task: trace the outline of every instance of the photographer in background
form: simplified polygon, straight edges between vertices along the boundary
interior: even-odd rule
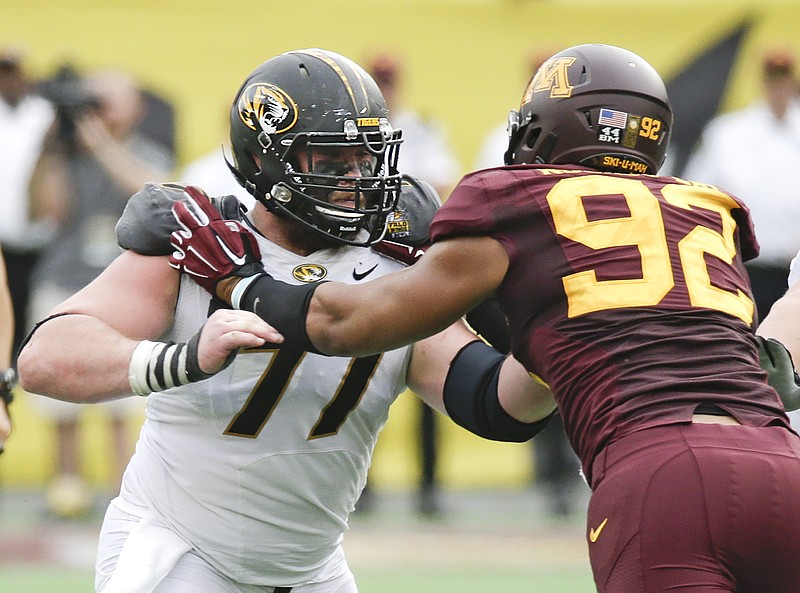
[[[55,104],[58,115],[45,140],[44,146],[31,178],[30,191],[32,197],[50,205],[60,213],[60,226],[57,235],[44,254],[35,272],[31,314],[32,319],[44,319],[53,307],[88,284],[119,254],[114,229],[129,197],[146,182],[167,181],[174,165],[168,149],[142,137],[135,129],[145,113],[141,91],[131,75],[118,71],[102,71],[82,79],[62,69],[61,76],[42,90]],[[55,422],[57,431],[56,477],[47,496],[54,515],[70,517],[83,514],[90,509],[91,499],[83,478],[79,455],[78,420],[84,409],[75,404],[34,396],[32,403],[42,415]],[[102,405],[110,418],[113,443],[114,491],[118,487],[122,472],[130,456],[135,438],[127,428],[131,416],[142,414],[143,404],[141,398],[127,398]]]
[[[28,193],[28,184],[45,135],[53,120],[54,110],[50,103],[36,93],[25,67],[25,58],[22,50],[14,47],[0,48],[0,214],[0,242],[3,246],[9,288],[14,310],[14,333],[9,364],[14,365],[14,355],[27,330],[26,316],[31,288],[32,273],[41,252],[52,235],[55,215],[44,206],[31,200]]]

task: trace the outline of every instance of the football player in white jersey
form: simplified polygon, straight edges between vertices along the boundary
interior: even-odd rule
[[[146,420],[118,496],[108,507],[100,536],[96,569],[96,591],[104,593],[287,593],[353,593],[358,590],[340,546],[349,515],[365,483],[373,447],[395,398],[408,387],[431,405],[482,437],[522,441],[534,436],[555,408],[550,391],[534,381],[513,358],[506,358],[481,343],[463,321],[409,347],[362,358],[327,357],[310,352],[301,344],[290,343],[257,316],[259,302],[248,303],[249,311],[222,309],[203,287],[203,275],[180,274],[162,258],[128,250],[96,280],[37,324],[18,360],[23,388],[68,401],[95,402],[133,392],[149,396]],[[381,92],[365,71],[343,56],[319,49],[284,53],[260,65],[240,87],[231,109],[232,172],[257,201],[252,210],[238,220],[222,220],[197,188],[149,186],[143,196],[163,201],[165,193],[180,192],[188,203],[182,213],[243,230],[241,244],[225,246],[230,260],[208,261],[209,266],[225,266],[255,254],[272,276],[298,286],[326,279],[358,284],[402,267],[374,247],[393,223],[401,179],[395,167],[402,132],[392,128]],[[467,348],[479,357],[500,357],[494,376],[448,376],[450,361]],[[445,381],[456,384],[459,401],[445,405],[442,396]],[[489,380],[498,385],[493,399],[480,399],[486,391],[477,384]],[[173,240],[180,247],[180,231]]]

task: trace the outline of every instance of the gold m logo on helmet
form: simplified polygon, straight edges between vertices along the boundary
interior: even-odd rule
[[[327,276],[327,270],[323,266],[316,264],[302,264],[295,267],[292,271],[292,276],[296,279],[302,282],[307,283],[315,282],[321,280]]]
[[[256,83],[248,87],[240,96],[237,107],[242,122],[249,128],[255,131],[262,131],[268,134],[282,133],[288,130],[296,123],[298,116],[298,110],[296,104],[286,92],[276,86],[265,83]]]
[[[571,96],[574,87],[570,83],[568,75],[568,67],[577,60],[573,57],[559,57],[547,61],[543,64],[529,84],[524,93],[522,103],[524,104],[530,101],[533,93],[540,92],[549,91],[551,98],[567,98]]]

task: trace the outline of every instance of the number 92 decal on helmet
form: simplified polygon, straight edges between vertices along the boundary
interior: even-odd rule
[[[391,126],[384,97],[371,76],[354,62],[336,53],[319,49],[308,49],[288,52],[264,62],[250,74],[237,92],[230,114],[230,137],[234,163],[227,163],[239,183],[272,212],[295,220],[333,244],[370,245],[380,240],[385,231],[387,217],[394,209],[402,180],[396,166],[403,132]]]

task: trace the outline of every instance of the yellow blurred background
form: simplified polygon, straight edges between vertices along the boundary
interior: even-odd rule
[[[363,64],[375,52],[395,51],[404,61],[405,104],[442,122],[465,172],[471,168],[481,141],[518,103],[532,54],[592,41],[621,45],[645,57],[669,80],[698,54],[747,20],[752,22],[723,99],[722,110],[741,107],[758,95],[758,62],[762,48],[780,44],[800,52],[800,3],[795,0],[618,0],[614,3],[585,0],[300,0],[289,2],[229,0],[81,0],[8,0],[0,20],[0,47],[14,43],[25,48],[33,75],[48,78],[60,64],[70,61],[82,71],[118,66],[133,72],[145,87],[170,101],[176,109],[178,166],[217,148],[226,134],[226,109],[240,82],[256,66],[275,54],[296,48],[319,47],[339,52]],[[530,446],[485,442],[444,421],[442,425],[441,472],[444,484],[455,487],[518,486],[530,481],[532,468]],[[54,434],[30,409],[24,393],[19,393],[13,408],[17,430],[0,462],[0,478],[6,485],[33,486],[44,484],[53,466]],[[405,394],[394,408],[375,457],[375,484],[380,487],[404,487],[416,480],[416,408]],[[84,421],[86,437],[82,446],[89,461],[86,477],[97,484],[107,480],[112,469],[107,428],[99,410],[90,410]]]

